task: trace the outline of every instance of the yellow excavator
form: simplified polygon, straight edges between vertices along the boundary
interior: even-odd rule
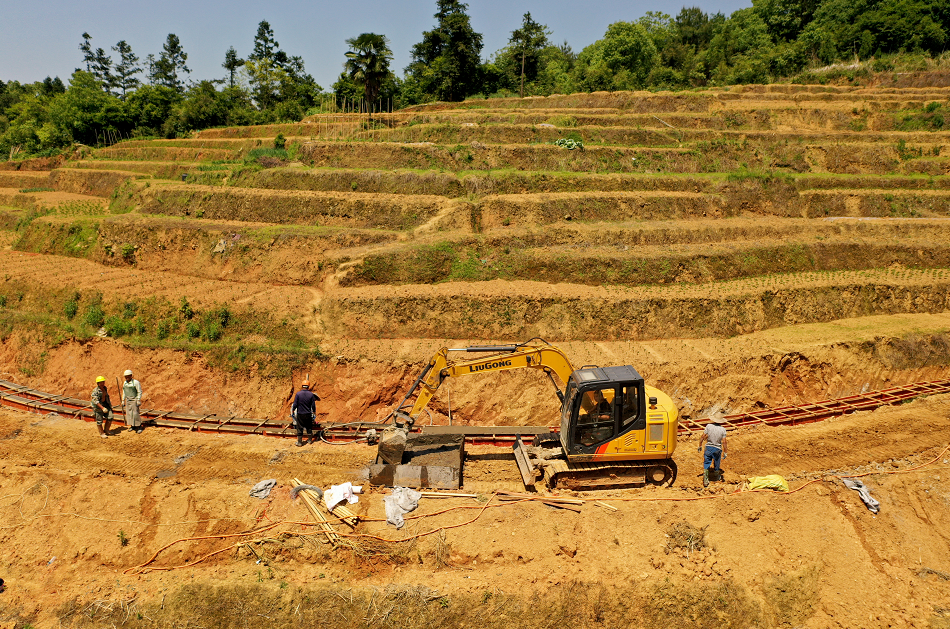
[[[561,404],[559,432],[536,435],[531,446],[525,445],[519,435],[514,446],[514,454],[527,487],[534,488],[534,482],[543,476],[548,485],[579,489],[625,485],[672,484],[676,476],[676,466],[672,458],[676,445],[678,411],[668,395],[645,384],[643,377],[631,366],[600,367],[588,365],[575,369],[563,351],[541,339],[534,339],[520,344],[441,348],[431,359],[393,413],[396,426],[404,430],[412,427],[446,378],[518,369],[533,369],[543,372],[554,385]],[[450,353],[480,354],[481,356],[450,359]],[[409,408],[409,400],[414,394],[416,399]]]

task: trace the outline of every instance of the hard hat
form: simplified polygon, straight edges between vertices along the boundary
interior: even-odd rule
[[[107,381],[106,380],[104,376],[98,376],[96,379],[96,383],[103,382]]]
[[[127,369],[124,373],[123,375],[125,376],[129,376],[133,375],[133,373],[131,369]]]
[[[305,380],[302,384],[301,386],[304,388],[309,388],[310,386],[310,382]]]

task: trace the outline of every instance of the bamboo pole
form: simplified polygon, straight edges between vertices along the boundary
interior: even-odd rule
[[[314,500],[309,494],[312,490],[302,490],[298,494],[303,500],[307,508],[311,513],[323,533],[327,537],[327,541],[333,545],[339,543],[339,536],[332,528],[324,515],[319,510]],[[295,478],[291,480],[294,487],[305,484]]]
[[[527,499],[575,505],[581,505],[585,504],[585,500],[551,496],[543,496],[530,494],[500,491],[497,493],[499,500],[522,500]]]
[[[320,501],[329,513],[333,515],[351,527],[355,527],[358,523],[359,517],[345,506],[337,506],[331,509],[327,506],[325,499]],[[305,484],[300,479],[294,478],[293,481],[298,484]],[[303,490],[301,493],[302,494],[311,490]]]
[[[561,509],[564,509],[580,513],[581,509],[577,508],[585,503],[583,500],[555,497],[540,496],[528,494],[522,494],[510,492],[497,492],[498,499],[502,501],[523,500],[531,500],[541,502],[545,505]]]
[[[338,505],[331,509],[327,508],[329,512],[351,527],[355,527],[358,523],[359,519],[358,516],[344,505]],[[324,504],[326,507],[326,503],[324,499]]]

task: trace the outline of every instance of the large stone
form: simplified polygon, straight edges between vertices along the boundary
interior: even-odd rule
[[[392,465],[401,465],[406,446],[408,434],[407,429],[394,426],[390,426],[383,430],[379,443],[378,450],[378,455],[382,462]]]
[[[429,488],[451,490],[460,488],[461,482],[461,469],[457,467],[438,466],[432,465],[427,466],[411,465],[394,465],[372,464],[366,467],[365,475],[370,484],[394,487],[398,486],[424,489]]]

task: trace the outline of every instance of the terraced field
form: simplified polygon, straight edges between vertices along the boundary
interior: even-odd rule
[[[950,97],[949,89],[868,89],[777,85],[679,93],[602,93],[428,105],[374,117],[330,114],[309,117],[300,123],[206,130],[186,139],[128,141],[89,152],[49,172],[0,170],[0,205],[14,250],[43,256],[0,255],[0,270],[26,284],[52,291],[103,289],[106,295],[137,293],[174,302],[183,297],[201,306],[244,305],[270,312],[329,354],[387,364],[393,353],[345,354],[349,343],[391,338],[418,350],[416,361],[424,360],[436,339],[519,339],[537,336],[562,343],[593,342],[606,349],[590,357],[596,362],[632,360],[618,345],[680,339],[718,339],[731,344],[740,335],[870,317],[941,314],[950,308],[950,132],[926,130],[927,114]],[[779,401],[767,391],[758,396],[726,388],[718,401],[736,406]],[[678,390],[679,400],[716,400],[698,390]],[[946,330],[939,326],[920,333],[937,344]],[[881,324],[899,339],[915,331]],[[273,151],[278,134],[286,138],[288,151]],[[950,352],[936,363],[950,365]]]
[[[439,347],[543,337],[561,346],[576,364],[630,364],[676,401],[682,417],[702,417],[713,407],[738,411],[842,397],[905,383],[950,378],[950,136],[933,118],[950,99],[950,89],[863,89],[774,85],[674,94],[604,93],[430,105],[374,117],[326,114],[289,124],[207,130],[187,139],[130,141],[78,153],[50,170],[48,161],[0,165],[0,376],[47,391],[86,398],[94,376],[132,368],[143,383],[147,407],[199,413],[286,419],[294,389],[306,373],[319,394],[318,421],[382,420]],[[479,502],[423,501],[400,532],[385,525],[379,491],[369,487],[357,506],[373,544],[335,549],[269,532],[257,551],[233,546],[232,533],[299,525],[305,509],[290,498],[286,482],[296,475],[323,486],[356,479],[372,448],[318,443],[301,449],[266,437],[116,430],[106,441],[78,420],[0,411],[0,484],[6,497],[0,561],[8,570],[0,626],[160,626],[177,624],[244,626],[257,615],[298,627],[311,602],[333,600],[343,624],[456,626],[508,614],[526,626],[700,626],[709,618],[730,627],[946,627],[948,590],[947,395],[802,426],[743,427],[730,433],[725,481],[704,489],[695,436],[684,437],[674,454],[680,472],[675,485],[576,493],[589,501],[580,513],[535,504],[498,503],[495,491],[522,489],[517,467],[498,450],[475,446],[465,454],[464,490],[478,493]],[[516,371],[447,382],[430,405],[432,423],[548,426],[559,402],[539,374]],[[741,491],[747,478],[780,473],[793,485],[789,494]],[[861,473],[882,507],[873,515],[839,477]],[[706,549],[670,546],[682,526],[706,536]],[[253,483],[273,476],[279,483],[266,502],[246,495]],[[424,614],[389,612],[415,597]],[[157,573],[134,572],[152,556]],[[325,604],[310,625],[328,621]]]

